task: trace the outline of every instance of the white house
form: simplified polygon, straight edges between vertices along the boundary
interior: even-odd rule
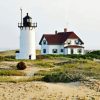
[[[59,32],[55,31],[55,34],[44,34],[41,39],[39,43],[41,46],[41,53],[42,55],[49,54],[65,54],[63,55],[72,54],[82,54],[83,56],[84,52],[84,43],[75,33],[71,31],[72,32],[67,32],[67,29],[64,29],[64,32]]]

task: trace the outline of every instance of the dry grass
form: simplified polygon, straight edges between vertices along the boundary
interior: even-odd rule
[[[23,71],[15,70],[0,70],[0,76],[25,76],[25,73],[21,72]]]
[[[83,76],[97,79],[100,79],[100,64],[99,62],[91,61],[93,60],[83,59],[76,59],[68,58],[65,56],[59,55],[61,56],[51,56],[48,55],[44,57],[46,57],[46,58],[34,60],[34,61],[27,60],[23,60],[26,64],[28,66],[33,68],[36,67],[41,69],[42,68],[46,68],[42,71],[38,71],[40,72],[35,73],[35,75],[45,76],[51,73],[56,73],[56,74],[61,72],[62,73],[67,73],[72,74],[73,77],[73,73],[77,73],[83,75]],[[16,70],[16,64],[20,61],[18,60],[14,60],[12,61],[2,61],[1,60],[0,65],[1,70],[3,68],[7,68],[8,66],[8,69]],[[16,51],[11,50],[13,51],[8,51],[2,52],[1,51],[0,56],[9,56],[13,55],[14,57],[14,52]],[[37,52],[38,56],[40,53],[40,52],[38,49]],[[46,70],[49,69],[51,70]]]
[[[0,54],[1,57],[10,56],[15,56],[15,54],[16,50],[9,50],[5,51],[1,51]]]
[[[26,82],[37,81],[41,81],[42,77],[43,76],[0,76],[0,82],[11,82],[15,83],[22,82]]]
[[[0,51],[0,55],[1,57],[10,56],[15,56],[16,55],[16,51],[18,50],[7,50],[5,51]],[[40,55],[40,50],[36,50],[36,54],[39,55]]]

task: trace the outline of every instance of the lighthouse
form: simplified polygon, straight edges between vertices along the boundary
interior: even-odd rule
[[[18,51],[16,51],[16,59],[26,59],[35,60],[36,59],[36,55],[35,40],[35,28],[37,27],[37,23],[32,23],[32,19],[27,12],[26,16],[25,16],[22,21],[22,12],[21,14],[21,23],[18,23],[18,27],[20,28],[20,50]]]

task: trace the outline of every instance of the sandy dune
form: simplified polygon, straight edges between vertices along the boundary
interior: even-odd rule
[[[79,99],[77,99],[79,95],[82,98],[80,99],[83,100],[85,99],[81,99],[85,97],[86,97],[86,100],[93,100],[88,98],[91,98],[95,96],[96,99],[94,100],[100,100],[100,92],[96,92],[96,91],[90,89],[79,82],[71,83],[53,83],[37,82],[23,82],[19,83],[0,83],[0,100],[81,100]]]

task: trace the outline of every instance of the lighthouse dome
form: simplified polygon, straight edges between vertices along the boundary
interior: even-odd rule
[[[23,26],[26,27],[31,27],[32,23],[32,19],[28,14],[27,12],[27,14],[23,19]]]

